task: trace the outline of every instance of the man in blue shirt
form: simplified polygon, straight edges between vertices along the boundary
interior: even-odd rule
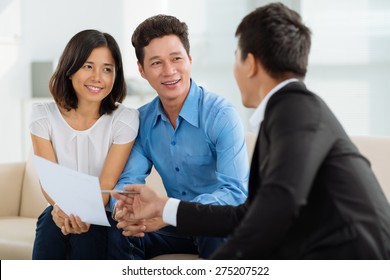
[[[191,69],[192,59],[189,53],[190,49],[187,25],[173,16],[157,15],[146,20],[137,27],[132,37],[132,43],[135,49],[140,73],[156,91],[158,95],[154,100],[139,109],[140,115],[140,124],[139,133],[126,166],[115,189],[122,190],[125,185],[145,182],[153,164],[161,177],[169,197],[206,204],[225,205],[237,205],[246,201],[249,170],[244,131],[238,114],[234,107],[222,97],[212,93],[197,85],[191,78]],[[115,248],[117,258],[147,259],[161,254],[172,253],[198,253],[200,258],[207,258],[224,242],[223,238],[179,236],[174,227],[166,227],[161,218],[144,221],[136,221],[124,229],[123,234],[128,236],[140,231],[146,232],[134,235],[143,237],[126,239],[127,244],[122,244],[119,248]],[[114,216],[116,199],[112,199],[110,203]],[[110,238],[116,238],[112,233]]]

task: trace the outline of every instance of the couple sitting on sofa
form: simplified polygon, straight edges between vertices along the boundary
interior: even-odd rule
[[[130,153],[138,124],[134,111],[119,106],[115,111],[114,102],[120,102],[124,97],[114,93],[123,78],[119,52],[114,52],[108,42],[90,45],[88,51],[61,76],[61,63],[66,63],[66,49],[52,80],[52,93],[61,92],[63,87],[56,85],[61,82],[68,85],[69,97],[56,100],[59,111],[46,109],[47,115],[56,114],[67,122],[72,133],[64,145],[69,145],[66,151],[79,151],[84,142],[91,149],[97,147],[99,153],[108,152],[100,167],[101,188],[136,189],[142,194],[132,197],[115,196],[110,202],[113,215],[124,235],[139,236],[131,239],[126,238],[113,226],[107,232],[95,226],[86,225],[76,217],[65,215],[57,205],[51,206],[39,218],[34,253],[36,258],[64,258],[70,252],[72,258],[121,258],[150,258],[163,253],[196,253],[202,258],[227,258],[240,259],[279,258],[286,259],[307,258],[324,259],[389,258],[390,222],[389,206],[366,160],[361,156],[329,109],[317,96],[306,89],[302,81],[305,75],[310,47],[310,30],[301,23],[300,15],[281,4],[269,4],[254,11],[245,17],[237,29],[238,45],[236,53],[235,76],[245,107],[257,108],[251,120],[259,132],[252,162],[249,183],[249,199],[245,200],[248,175],[248,164],[243,130],[236,112],[225,100],[197,86],[190,76],[191,59],[186,25],[173,17],[160,15],[145,20],[134,32],[132,41],[136,51],[140,73],[158,93],[158,97],[140,109],[140,124],[138,136]],[[44,138],[31,129],[35,153],[42,156],[52,155],[51,160],[75,162],[67,152],[63,152],[64,159],[60,159],[56,134],[57,123],[47,118],[38,127],[46,127],[49,132]],[[143,183],[153,164],[160,174],[168,195],[177,199],[157,198],[149,187],[129,184]],[[109,118],[111,136],[99,147],[91,145],[93,129]],[[59,238],[64,249],[70,243],[71,250],[56,251],[43,237]],[[151,212],[147,212],[151,199],[159,202]],[[81,166],[87,159],[81,155],[74,166]],[[97,150],[90,150],[88,160],[96,156]],[[94,251],[85,256],[85,249],[92,247]],[[39,224],[52,224],[45,228]],[[104,252],[107,241],[108,252]],[[120,170],[125,167],[119,179]],[[68,45],[72,49],[72,39]]]
[[[102,189],[122,188],[125,183],[143,183],[153,164],[159,173],[170,196],[202,203],[239,205],[246,200],[246,188],[249,170],[244,131],[237,112],[225,99],[198,86],[190,77],[192,60],[190,55],[187,25],[174,17],[160,15],[144,21],[135,31],[132,40],[138,60],[139,71],[159,95],[150,103],[139,109],[140,124],[138,129],[138,111],[116,104],[125,98],[125,89],[122,64],[118,46],[110,35],[93,30],[82,31],[71,39],[65,49],[50,83],[50,88],[55,102],[34,105],[32,115],[31,130],[34,153],[65,166],[99,177]],[[224,242],[224,238],[178,236],[168,228],[150,234],[157,240],[131,240],[123,236],[108,212],[111,228],[86,224],[77,217],[67,215],[46,195],[49,205],[38,219],[36,235],[33,251],[33,259],[117,259],[150,258],[162,253],[175,252],[192,253],[206,259]],[[155,219],[147,222],[148,229],[161,227],[161,220]],[[109,206],[109,195],[104,195],[104,203]],[[115,206],[112,200],[110,207],[115,213]],[[153,246],[153,250],[140,248]]]

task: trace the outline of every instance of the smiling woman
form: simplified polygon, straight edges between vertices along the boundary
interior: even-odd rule
[[[121,55],[118,45],[111,35],[94,30],[85,30],[74,35],[66,46],[55,71],[50,81],[50,90],[55,102],[33,104],[30,129],[34,153],[39,156],[67,167],[89,175],[99,176],[101,188],[105,190],[113,189],[123,169],[129,155],[138,130],[138,110],[130,109],[120,104],[126,95],[126,87],[124,79]],[[80,218],[65,214],[57,203],[42,190],[43,194],[50,205],[44,210],[37,223],[36,236],[33,251],[33,259],[107,259],[107,227],[86,224]],[[103,203],[108,204],[109,194],[103,194]],[[107,213],[108,218],[113,225],[110,213]]]

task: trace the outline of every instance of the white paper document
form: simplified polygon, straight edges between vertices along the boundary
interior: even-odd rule
[[[106,214],[101,194],[99,178],[85,174],[76,171],[49,161],[43,158],[33,155],[33,158],[36,170],[42,186],[45,191],[67,215],[73,214],[80,217],[82,221],[86,223],[106,226],[110,226]]]

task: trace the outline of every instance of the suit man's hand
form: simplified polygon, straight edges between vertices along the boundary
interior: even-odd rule
[[[161,195],[154,189],[150,186],[144,185],[134,184],[136,185],[129,185],[124,187],[124,190],[131,192],[138,192],[139,194],[134,195],[124,194],[120,194],[116,192],[112,192],[112,196],[118,200],[117,209],[127,209],[123,214],[127,216],[127,219],[138,220],[155,218],[156,217],[162,217],[162,213],[166,202],[168,198]]]

